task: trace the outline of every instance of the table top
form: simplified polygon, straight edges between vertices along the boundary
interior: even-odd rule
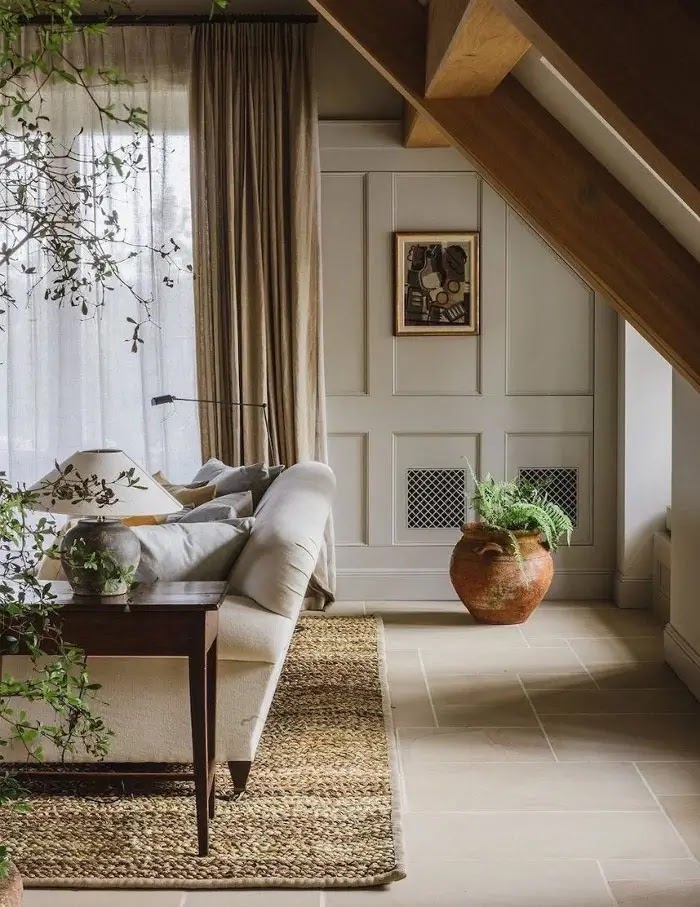
[[[219,608],[226,594],[228,583],[213,581],[169,582],[157,582],[150,584],[138,584],[125,595],[105,597],[75,596],[68,582],[62,581],[51,582],[51,590],[56,597],[55,605],[65,611],[114,611],[127,606],[132,611],[211,611]]]

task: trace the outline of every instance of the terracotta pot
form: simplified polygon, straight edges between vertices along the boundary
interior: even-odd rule
[[[11,865],[9,878],[5,879],[0,879],[0,907],[21,907],[22,901],[23,887],[21,877],[15,866]]]
[[[478,523],[464,524],[462,537],[453,550],[450,567],[450,575],[453,586],[459,597],[476,621],[491,624],[515,624],[524,622],[541,601],[549,588],[553,575],[553,564],[551,554],[541,543],[539,533],[519,531],[515,533],[521,554],[520,561],[512,551],[512,543],[507,533],[490,531]]]

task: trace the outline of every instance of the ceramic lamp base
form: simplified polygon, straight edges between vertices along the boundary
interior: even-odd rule
[[[119,521],[96,518],[80,520],[63,538],[61,546],[61,560],[64,572],[76,595],[106,598],[114,598],[125,595],[128,590],[128,582],[123,579],[114,579],[99,569],[87,569],[76,562],[86,555],[94,553],[108,553],[114,563],[124,570],[132,567],[134,571],[139,563],[141,551],[139,539],[130,528]]]

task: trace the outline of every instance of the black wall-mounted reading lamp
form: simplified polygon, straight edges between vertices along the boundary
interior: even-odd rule
[[[183,402],[203,403],[221,406],[226,406],[243,408],[244,407],[260,409],[262,412],[267,438],[270,461],[271,466],[275,458],[273,448],[266,403],[248,403],[232,401],[223,401],[211,399],[199,398],[184,398],[169,394],[154,396],[151,400],[151,406],[160,406],[168,403]]]

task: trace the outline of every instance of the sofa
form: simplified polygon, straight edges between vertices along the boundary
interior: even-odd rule
[[[228,576],[228,593],[220,609],[218,650],[217,759],[228,763],[237,793],[244,789],[310,580],[317,562],[335,488],[334,474],[324,463],[308,462],[289,467],[271,484],[257,508],[251,534]],[[102,685],[99,696],[105,702],[96,709],[115,734],[110,744],[109,761],[175,763],[192,761],[188,700],[187,660],[178,658],[91,658],[88,665],[91,680]],[[5,656],[4,671],[21,677],[28,667],[22,656]],[[76,751],[71,761],[90,761],[88,754]],[[48,761],[57,756],[47,751]]]

